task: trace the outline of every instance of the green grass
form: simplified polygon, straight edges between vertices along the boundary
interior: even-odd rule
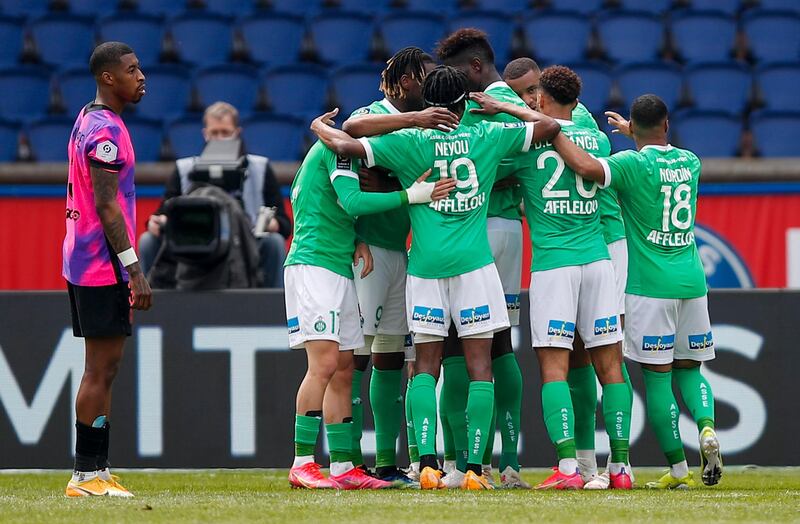
[[[364,522],[462,522],[477,521],[534,522],[663,521],[678,522],[691,520],[704,523],[723,521],[800,521],[800,468],[727,468],[720,486],[664,493],[640,489],[629,492],[560,492],[506,491],[480,492],[395,490],[378,492],[356,491],[347,492],[290,490],[284,470],[208,470],[185,472],[165,472],[127,471],[122,474],[122,482],[138,496],[132,499],[65,499],[63,492],[69,472],[23,473],[13,472],[0,474],[0,522],[234,522],[250,521],[335,523]],[[637,468],[637,484],[657,478],[662,471],[654,468]],[[524,470],[524,477],[532,483],[542,480],[548,473],[544,470]]]

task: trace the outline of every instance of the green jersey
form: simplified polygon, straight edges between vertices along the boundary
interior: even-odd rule
[[[574,124],[580,127],[599,129],[599,126],[590,112],[582,103],[579,102],[573,110],[571,117]]]
[[[698,183],[702,165],[695,153],[670,146],[658,146],[648,145],[638,151],[628,150],[617,153],[606,159],[601,159],[612,188],[616,189],[624,216],[629,256],[627,293],[657,298],[689,299],[704,296],[707,292],[705,273],[695,242],[694,227]]]
[[[585,181],[571,170],[549,142],[534,144],[531,149],[532,163],[536,168],[528,171],[521,180],[533,251],[531,271],[542,271],[560,267],[581,265],[609,258],[609,253],[603,237],[600,222],[598,192],[603,192],[596,183]],[[559,120],[562,133],[580,147],[595,156],[606,157],[610,152],[610,144],[606,135],[598,130],[579,126],[570,121]]]
[[[488,195],[495,181],[499,161],[516,153],[528,152],[533,135],[533,125],[521,122],[509,123],[479,122],[467,126],[462,122],[457,129],[449,133],[437,130],[406,129],[378,137],[362,138],[367,154],[367,167],[379,165],[395,172],[403,187],[408,187],[426,170],[434,168],[427,181],[435,181],[444,176],[457,178],[457,186],[448,198],[425,205],[414,205],[409,208],[412,227],[412,242],[409,257],[408,273],[416,277],[431,279],[452,277],[483,267],[493,262],[487,234]]]
[[[408,210],[405,206],[397,209],[378,214],[368,215],[359,217],[356,222],[356,234],[358,239],[367,244],[390,250],[405,252],[407,248],[407,240],[410,229],[410,220]],[[367,114],[398,114],[399,112],[386,98],[374,102],[368,106],[358,109],[351,114],[350,118],[355,118]]]
[[[292,185],[291,200],[294,216],[294,231],[291,246],[284,266],[303,264],[322,267],[348,278],[353,279],[352,260],[356,242],[355,217],[362,214],[377,213],[401,207],[408,203],[405,193],[364,193],[360,191],[357,172],[359,165],[357,160],[337,156],[319,141],[312,146],[300,167]]]
[[[492,189],[489,199],[488,216],[519,220],[521,219],[520,206],[522,199],[521,188],[517,185],[499,189]],[[525,107],[527,106],[520,97],[503,81],[498,81],[489,85],[483,92],[498,100]],[[475,101],[468,101],[462,121],[466,125],[471,125],[479,121],[510,122],[518,122],[518,119],[508,114],[502,113],[490,116],[479,114],[471,113],[469,109],[481,107]],[[500,180],[508,176],[512,176],[521,170],[529,170],[529,161],[526,155],[503,159],[498,167],[496,179]]]

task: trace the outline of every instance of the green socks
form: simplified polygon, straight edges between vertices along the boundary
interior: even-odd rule
[[[419,454],[417,446],[412,414],[411,409],[411,397],[410,393],[412,385],[412,377],[408,377],[405,401],[406,431],[407,437],[409,459],[411,463],[419,462]]]
[[[494,402],[494,383],[485,381],[471,381],[469,387],[469,395],[467,401],[467,416],[468,454],[468,464],[482,465],[488,434],[493,431],[491,425]]]
[[[493,407],[491,421],[489,426],[490,430],[485,439],[486,443],[482,464],[487,465],[491,465],[493,455],[493,451],[495,439],[495,429],[497,426],[497,410],[496,399]]]
[[[570,369],[567,380],[573,405],[575,424],[574,428],[576,449],[581,450],[595,450],[595,438],[597,399],[597,384],[596,374],[592,365],[588,365],[580,368]]]
[[[683,369],[673,368],[673,376],[676,381],[684,402],[698,426],[698,430],[702,431],[706,427],[714,428],[714,422],[715,418],[714,409],[714,399],[712,390],[710,385],[700,371],[700,366]]]
[[[610,440],[611,458],[612,463],[628,464],[628,456],[631,420],[632,396],[627,384],[623,383],[608,384],[603,387],[602,408],[606,430]]]
[[[495,381],[495,400],[497,412],[498,424],[500,430],[502,443],[502,453],[499,466],[501,471],[510,466],[518,472],[520,468],[518,460],[518,446],[520,427],[522,393],[523,383],[522,376],[516,356],[512,353],[508,353],[497,358],[492,361],[492,369]]]
[[[670,465],[685,461],[685,455],[681,439],[679,427],[679,411],[672,387],[672,372],[655,372],[642,368],[646,391],[646,410],[648,419],[652,428],[655,433],[660,446]]]
[[[375,428],[376,448],[376,467],[396,466],[396,446],[403,414],[403,399],[400,393],[400,384],[402,377],[402,370],[381,370],[373,367],[371,376],[369,393]]]
[[[364,464],[361,448],[361,441],[363,430],[363,405],[361,397],[361,391],[362,387],[361,383],[363,371],[354,368],[352,383],[352,441],[351,445],[352,461],[355,465],[360,465]]]
[[[441,406],[440,411],[442,422],[446,456],[448,446],[452,449],[459,471],[466,472],[466,461],[468,444],[466,411],[469,388],[469,378],[466,368],[465,358],[461,356],[446,357],[442,362],[443,370],[443,381],[440,399]],[[449,431],[452,444],[448,444],[448,435],[445,431],[445,427]],[[449,457],[445,456],[446,459],[451,460]]]
[[[295,418],[295,457],[313,456],[320,427],[321,417],[314,417],[301,415],[297,414]]]
[[[419,456],[435,455],[437,416],[436,396],[435,392],[436,380],[431,374],[421,373],[414,377],[410,392],[411,402],[411,409]]]
[[[564,381],[557,381],[543,384],[541,393],[542,397],[542,409],[546,428],[551,441],[556,446],[559,460],[569,458],[576,458],[576,447],[574,437],[574,417],[573,406],[568,383]]]
[[[353,424],[349,422],[344,423],[326,424],[326,431],[331,463],[336,463],[353,462],[351,458],[351,444]]]

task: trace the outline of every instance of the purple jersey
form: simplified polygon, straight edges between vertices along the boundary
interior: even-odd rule
[[[131,246],[135,246],[135,196],[134,173],[135,157],[129,133],[120,116],[106,106],[89,103],[78,115],[70,136],[68,148],[69,169],[68,190],[66,206],[66,234],[63,246],[63,277],[74,285],[87,286],[106,286],[128,280],[128,275],[105,236],[102,224],[96,211],[90,167],[98,168],[107,172],[107,176],[118,176],[118,187],[117,200],[123,213]]]

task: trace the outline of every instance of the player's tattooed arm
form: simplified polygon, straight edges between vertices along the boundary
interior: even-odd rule
[[[344,156],[354,158],[366,158],[366,151],[364,147],[360,142],[344,132],[334,127],[334,123],[332,119],[338,114],[338,107],[332,111],[319,116],[312,121],[310,128],[326,146],[339,156]]]
[[[548,116],[524,106],[519,106],[506,102],[502,102],[482,92],[471,92],[469,98],[477,103],[482,107],[469,109],[471,113],[482,114],[489,116],[504,113],[511,115],[520,120],[534,123],[534,133],[533,142],[551,141],[560,131],[560,124],[554,119]]]
[[[370,114],[349,119],[343,123],[342,130],[352,137],[357,138],[381,135],[406,128],[415,127],[451,131],[459,125],[459,117],[446,108],[430,107],[421,111],[415,111],[398,114]]]
[[[584,178],[597,182],[604,187],[608,185],[604,168],[600,161],[576,145],[566,136],[560,132],[551,142],[564,161],[575,173]]]
[[[109,172],[99,168],[91,167],[90,172],[92,183],[96,210],[100,219],[105,235],[115,254],[124,252],[132,247],[129,240],[125,221],[121,208],[116,198],[118,190],[118,174]],[[138,261],[125,267],[129,275],[134,309],[149,310],[151,303],[151,291]]]

